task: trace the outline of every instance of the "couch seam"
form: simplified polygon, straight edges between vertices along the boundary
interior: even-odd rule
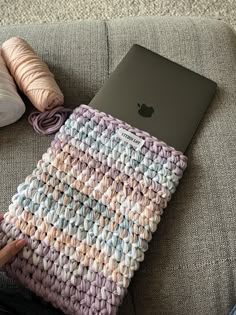
[[[200,268],[204,268],[208,266],[221,265],[227,263],[231,264],[232,263],[236,262],[236,257],[232,258],[231,257],[222,259],[217,259],[210,261],[208,261],[204,263],[197,263],[181,265],[175,266],[177,267],[170,268],[163,266],[158,266],[157,269],[151,269],[151,272],[162,271],[168,271],[187,270],[195,270]],[[142,273],[146,273],[141,267],[140,270]],[[150,269],[149,270],[150,272]]]
[[[101,18],[103,19],[97,18],[83,18],[71,20],[59,21],[52,21],[44,22],[46,21],[39,22],[35,22],[33,21],[29,23],[24,23],[2,24],[0,26],[1,28],[22,27],[28,26],[29,27],[38,26],[68,24],[76,24],[82,22],[100,22],[108,20],[109,21],[119,21],[123,19],[128,19],[145,18],[149,18],[153,19],[158,18],[163,18],[165,19],[170,17],[168,16],[157,16],[159,15],[149,16],[142,15],[140,16],[126,16],[110,18]],[[230,23],[222,19],[217,17],[197,16],[174,16],[180,19],[199,19],[220,21],[228,26],[233,29]]]
[[[134,315],[137,315],[136,306],[134,300],[134,296],[132,288],[129,289],[131,290],[129,290],[132,303],[133,307]]]
[[[107,78],[109,78],[110,72],[109,74],[110,70],[110,51],[109,40],[109,36],[108,25],[106,20],[104,20],[105,30],[106,37],[107,53]]]

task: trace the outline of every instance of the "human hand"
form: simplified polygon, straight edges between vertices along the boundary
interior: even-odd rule
[[[25,246],[26,242],[26,240],[16,240],[8,244],[2,249],[0,251],[0,268],[2,267],[11,259]],[[0,221],[4,220],[3,219],[2,215],[1,217],[0,215]]]

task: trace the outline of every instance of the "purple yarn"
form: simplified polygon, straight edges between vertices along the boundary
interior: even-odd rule
[[[73,110],[69,108],[66,108],[62,106],[58,107],[53,109],[53,110],[42,112],[38,112],[36,111],[31,113],[28,118],[29,123],[31,124],[36,132],[40,134],[47,135],[52,134],[58,131],[68,117],[69,115]]]

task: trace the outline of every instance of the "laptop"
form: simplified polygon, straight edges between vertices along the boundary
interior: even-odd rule
[[[135,44],[128,52],[109,78],[88,105],[113,116],[126,122],[132,126],[148,132],[152,135],[178,150],[185,152],[187,147],[191,140],[204,113],[211,102],[215,93],[216,87],[216,83],[166,58],[139,45]]]

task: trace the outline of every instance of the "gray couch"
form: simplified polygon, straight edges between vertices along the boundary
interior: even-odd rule
[[[236,180],[236,37],[231,28],[221,21],[202,18],[139,17],[102,21],[82,21],[73,23],[25,26],[9,26],[0,28],[0,43],[12,36],[19,35],[27,40],[49,66],[65,96],[65,105],[73,107],[89,102],[134,42],[138,43],[171,59],[217,82],[218,86],[217,95],[201,123],[186,153],[189,158],[189,165],[181,184],[164,215],[157,231],[154,236],[145,260],[133,280],[119,313],[123,315],[165,315],[169,314],[226,315],[236,301]],[[2,213],[6,211],[18,184],[32,171],[38,160],[49,145],[52,137],[38,136],[27,122],[27,114],[19,122],[0,129],[0,159],[1,163],[0,190],[0,205]],[[33,109],[29,105],[28,112]]]

